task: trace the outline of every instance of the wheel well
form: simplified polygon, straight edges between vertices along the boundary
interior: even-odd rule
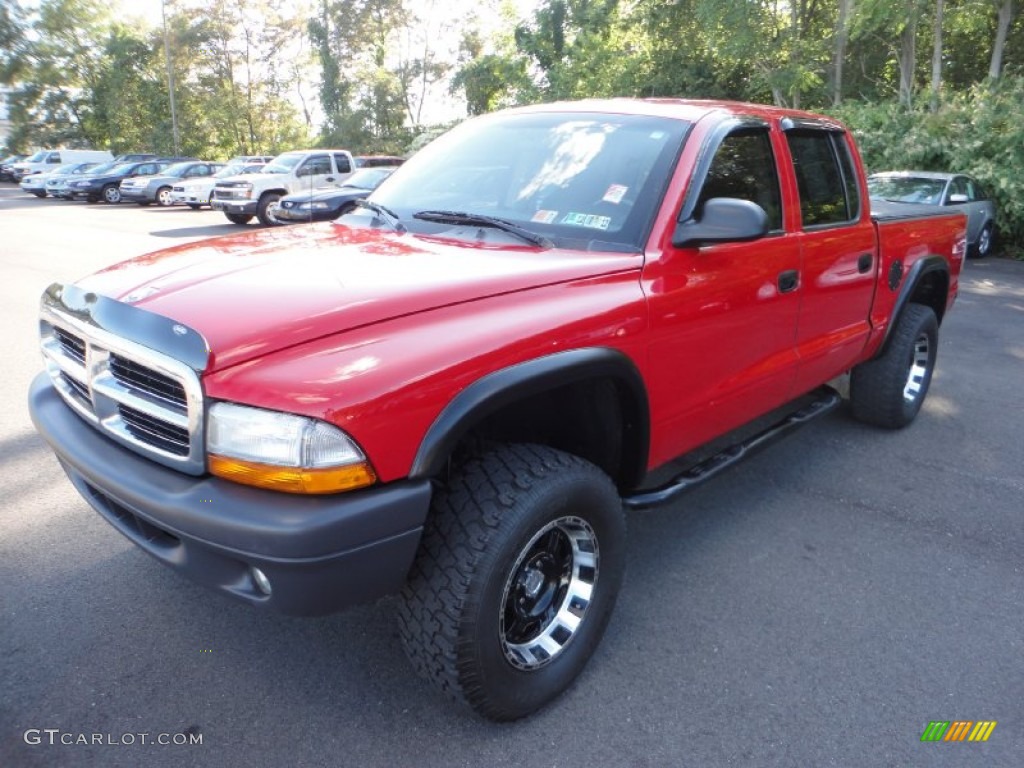
[[[267,195],[272,194],[277,194],[283,196],[288,194],[287,190],[281,189],[272,189],[263,191],[260,195],[260,199]]]
[[[640,416],[627,388],[611,377],[579,381],[531,395],[504,405],[473,426],[460,442],[456,452],[478,445],[480,441],[493,442],[542,444],[580,457],[598,466],[622,489],[630,488],[638,483],[645,469],[647,445],[641,443],[642,430],[638,428]]]
[[[946,307],[949,281],[948,275],[945,271],[933,270],[922,275],[915,285],[909,297],[909,302],[925,305],[932,309],[941,324]]]

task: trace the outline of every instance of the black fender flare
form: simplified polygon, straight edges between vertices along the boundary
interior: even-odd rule
[[[526,361],[492,372],[465,388],[448,403],[428,429],[417,451],[409,475],[413,479],[429,478],[442,473],[454,448],[476,424],[505,406],[522,399],[578,382],[595,379],[612,379],[626,394],[624,465],[620,485],[627,488],[636,485],[645,474],[649,448],[650,418],[646,387],[638,368],[628,356],[616,349],[598,347],[569,350]]]
[[[902,282],[898,282],[899,274],[896,270],[902,270],[902,262],[894,262],[890,271],[889,286],[895,291],[894,281],[899,287],[899,293],[893,307],[890,320],[881,343],[873,358],[880,357],[887,349],[892,333],[920,283],[928,274],[941,273],[948,290],[949,280],[949,266],[946,259],[937,255],[930,255],[920,259],[913,264]],[[942,298],[942,308],[936,312],[937,320],[942,323],[946,302],[946,292]]]

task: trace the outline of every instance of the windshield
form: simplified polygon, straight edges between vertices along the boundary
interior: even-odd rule
[[[161,171],[160,174],[161,175],[179,178],[183,177],[195,164],[191,162],[184,162],[174,164]]]
[[[228,165],[222,168],[212,175],[213,177],[220,178],[239,174],[245,172],[245,166],[241,164],[236,164],[232,165]]]
[[[94,167],[89,170],[89,174],[99,174],[108,172],[122,164],[120,161],[112,161]]]
[[[526,114],[510,112],[470,120],[421,150],[374,192],[369,199],[394,211],[411,231],[429,233],[453,232],[451,223],[415,220],[417,212],[443,210],[500,218],[568,247],[594,247],[598,243],[615,243],[631,250],[641,248],[689,124],[679,120],[649,116],[571,112]],[[462,226],[461,232],[479,232],[478,228]]]
[[[360,188],[365,189],[376,189],[382,181],[393,173],[394,168],[375,168],[373,169],[365,169],[356,171],[344,181],[343,186]]]
[[[46,150],[42,150],[33,154],[29,157],[23,161],[27,163],[42,162],[46,157],[50,153]]]
[[[272,162],[266,165],[263,172],[268,173],[288,173],[292,169],[300,162],[304,155],[301,153],[285,153],[275,158]]]
[[[900,176],[898,177],[874,177],[868,179],[868,187],[870,196],[896,202],[929,204],[936,205],[941,204],[942,195],[946,185],[946,180],[920,177]]]

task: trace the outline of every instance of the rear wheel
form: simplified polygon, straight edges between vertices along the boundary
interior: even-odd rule
[[[413,666],[450,696],[494,720],[512,720],[528,715],[562,693],[576,679],[600,640],[612,610],[621,581],[625,557],[625,523],[620,499],[610,479],[594,465],[569,454],[540,445],[504,445],[471,457],[437,495],[398,612],[402,641]]]
[[[230,222],[237,225],[244,225],[249,223],[253,217],[251,214],[236,214],[226,213],[225,215]]]
[[[938,340],[938,325],[935,313],[930,307],[913,303],[908,305],[899,318],[883,354],[854,368],[850,380],[850,400],[854,417],[861,421],[890,429],[902,428],[912,422],[921,408],[927,393],[935,366]]]
[[[993,239],[993,227],[991,223],[987,223],[982,229],[979,235],[978,240],[975,246],[975,255],[979,258],[983,258],[989,255],[992,249]]]

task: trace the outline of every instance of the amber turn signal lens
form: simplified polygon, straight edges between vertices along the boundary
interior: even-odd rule
[[[353,490],[371,485],[376,482],[376,476],[368,461],[345,466],[312,469],[269,465],[218,456],[209,455],[209,471],[214,475],[233,482],[294,494],[329,494]]]

